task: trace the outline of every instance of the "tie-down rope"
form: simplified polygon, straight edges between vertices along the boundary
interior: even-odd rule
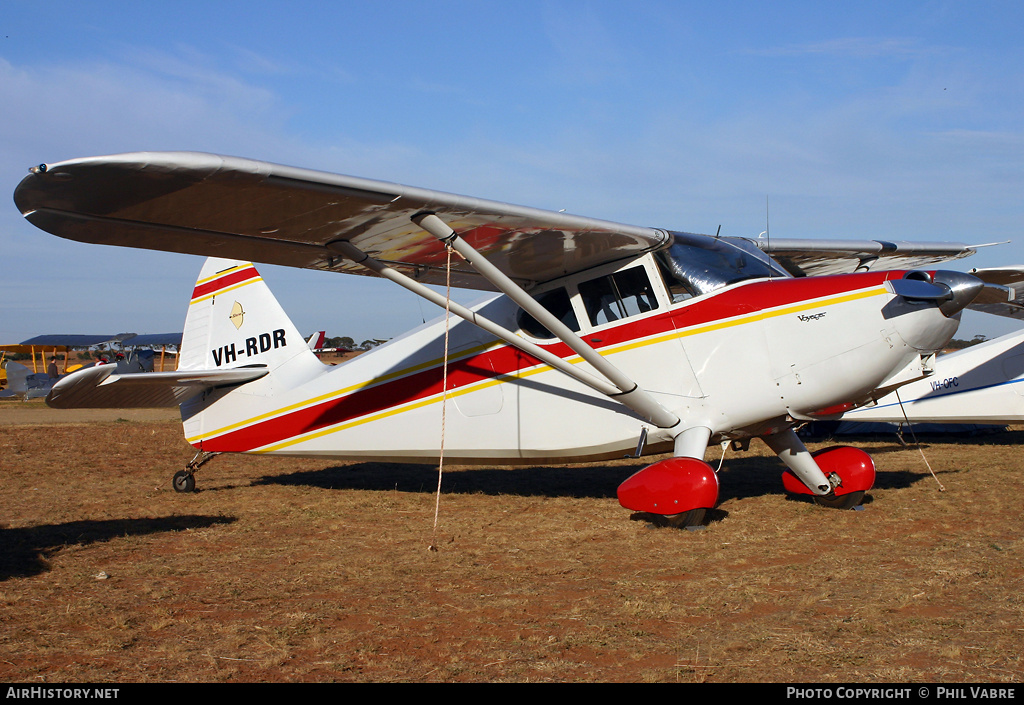
[[[453,250],[450,244],[446,244],[446,294],[444,347],[442,371],[441,429],[437,487],[436,492],[432,543],[428,546],[428,550],[437,551],[436,542],[436,535],[439,519],[439,513],[443,472],[446,429],[447,373],[449,357],[449,342],[451,287],[451,258]]]
[[[913,439],[925,464],[932,476],[938,484],[940,492],[946,490],[932,468],[926,457],[921,444],[918,440],[914,431],[913,426],[909,421],[902,401],[899,394],[898,390],[894,390],[905,421],[911,433]]]

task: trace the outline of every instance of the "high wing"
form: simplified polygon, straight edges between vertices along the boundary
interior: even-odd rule
[[[31,344],[18,344],[0,345],[0,353],[25,354],[34,354],[41,351],[46,352],[66,352],[69,346],[63,345],[45,345]]]
[[[210,154],[173,152],[129,154],[72,160],[36,167],[15,191],[15,203],[30,222],[44,230],[72,240],[225,257],[291,266],[369,274],[368,270],[341,257],[329,247],[332,242],[346,239],[365,253],[425,283],[444,283],[445,247],[409,219],[425,210],[435,212],[507,275],[525,286],[661,247],[671,239],[666,232],[377,181]],[[458,259],[453,271],[453,285],[490,290],[491,285]]]
[[[795,277],[815,276],[895,269],[915,269],[969,256],[979,248],[1003,243],[993,243],[969,246],[961,243],[941,242],[900,242],[866,240],[757,239],[755,244]],[[1024,320],[1024,266],[990,269],[973,269],[970,273],[985,282],[986,286],[968,307],[973,310]]]
[[[342,256],[345,240],[374,259],[424,283],[444,283],[445,247],[411,220],[411,216],[432,211],[499,270],[523,287],[671,245],[674,236],[667,230],[634,226],[378,181],[295,168],[246,159],[191,152],[146,152],[63,161],[34,167],[14,192],[16,204],[30,222],[48,232],[77,241],[216,256],[306,268],[369,274],[369,270]],[[962,243],[892,243],[877,241],[778,240],[755,240],[796,276],[921,266],[971,255],[975,249]],[[493,289],[492,284],[456,257],[451,284],[464,288]]]
[[[870,240],[838,240],[785,238],[777,239],[759,239],[755,243],[789,272],[797,277],[852,273],[859,271],[873,271],[899,269],[912,269],[970,256],[980,245],[971,246],[954,242],[917,242]]]
[[[176,333],[148,334],[137,335],[123,342],[125,346],[132,347],[173,346],[180,348],[182,343],[183,333],[179,332]]]
[[[115,335],[107,334],[48,334],[36,336],[21,343],[22,346],[33,346],[37,348],[43,347],[48,348],[59,347],[63,349],[72,348],[84,348],[102,344],[122,342],[137,336],[131,333],[124,333]]]

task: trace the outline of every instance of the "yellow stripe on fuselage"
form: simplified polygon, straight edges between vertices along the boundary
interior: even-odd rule
[[[439,393],[435,395],[377,412],[352,420],[304,434],[267,446],[251,451],[255,453],[268,453],[277,451],[290,446],[361,425],[426,406],[440,401],[444,395]],[[508,380],[529,376],[543,370],[536,370],[524,375],[500,375],[482,382],[456,389],[449,390],[446,397],[450,399],[504,383]]]
[[[212,438],[264,421],[360,391],[443,364],[443,358],[436,358],[395,372],[351,385],[244,420],[223,427],[216,430],[186,439],[190,444]],[[461,351],[459,357],[450,359],[448,364],[474,356],[490,347],[497,347],[498,343],[487,343]]]
[[[698,325],[688,329],[676,330],[651,337],[632,341],[603,349],[602,352],[619,352],[677,339],[688,337],[726,328],[733,327],[812,309],[830,306],[889,293],[883,286],[876,288],[839,296],[822,301],[820,300],[787,306],[781,309],[761,311],[710,323]]]

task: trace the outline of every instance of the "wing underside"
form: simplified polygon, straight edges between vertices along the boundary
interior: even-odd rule
[[[14,200],[27,219],[45,231],[76,241],[168,251],[367,275],[370,271],[343,257],[332,243],[347,241],[367,255],[423,283],[443,284],[446,255],[443,245],[411,221],[417,213],[433,212],[498,269],[524,287],[671,245],[672,235],[666,230],[628,225],[368,179],[295,168],[246,159],[191,152],[145,152],[71,160],[37,166],[17,187]],[[795,276],[813,276],[871,270],[914,268],[969,256],[975,248],[959,242],[891,242],[879,240],[761,239],[753,241]],[[453,286],[492,290],[492,285],[458,257],[453,262]]]
[[[66,161],[38,167],[16,188],[15,201],[28,220],[45,231],[76,241],[153,249],[362,274],[369,272],[338,255],[329,245],[337,240],[349,241],[364,252],[426,283],[444,283],[445,247],[411,221],[411,216],[424,211],[434,212],[506,274],[526,286],[662,247],[671,238],[666,232],[377,181],[294,168],[250,160],[197,153],[136,153]],[[456,257],[452,284],[488,290],[492,286]]]

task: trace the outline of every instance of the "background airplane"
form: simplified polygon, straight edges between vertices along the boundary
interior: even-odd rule
[[[862,421],[957,424],[962,423],[993,424],[1014,424],[1024,422],[1024,331],[1018,331],[995,339],[938,357],[934,364],[934,374],[925,379],[915,381],[877,400],[876,404],[850,410],[843,415],[843,420]]]
[[[136,335],[131,332],[117,335],[63,334],[47,334],[34,337],[19,344],[0,346],[0,387],[4,388],[0,396],[15,396],[23,398],[45,397],[58,377],[96,364],[96,362],[73,362],[70,357],[71,350],[86,350],[99,346],[107,346],[109,350],[95,353],[95,360],[104,359],[107,363],[116,365],[120,374],[160,371],[174,368],[176,363],[172,360],[181,344],[182,333]],[[31,368],[6,357],[12,354],[31,355]],[[49,359],[57,357],[56,370],[50,368]]]
[[[933,364],[934,372],[930,377],[911,383],[871,405],[847,411],[842,418],[852,421],[908,423],[974,424],[1010,424],[1024,422],[1024,335],[1024,331],[1014,331],[990,341],[938,356]],[[987,313],[1019,320],[1024,319],[1024,266],[1005,266],[1000,268],[972,269],[970,273],[992,284],[1005,287],[1009,292],[1009,300],[975,302],[971,308]]]
[[[12,365],[12,370],[24,367],[24,372],[19,371],[14,374],[17,379],[31,374],[38,374],[41,369],[44,374],[48,366],[47,356],[62,355],[67,352],[64,348],[57,346],[43,350],[35,346],[18,344],[11,345],[0,345],[0,390],[8,389],[9,385],[7,370],[8,362]],[[13,359],[7,359],[10,355],[31,355],[33,369],[29,370],[27,366],[17,363]],[[19,392],[27,392],[27,386],[21,382],[17,384]],[[14,368],[15,363],[18,368]],[[64,363],[66,366],[66,357]]]

